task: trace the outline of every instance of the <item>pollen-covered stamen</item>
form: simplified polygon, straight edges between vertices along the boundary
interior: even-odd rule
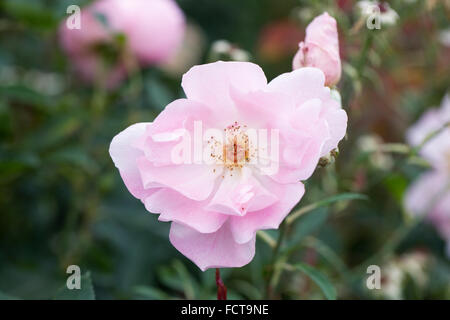
[[[208,142],[211,148],[211,157],[215,159],[217,164],[221,164],[231,171],[237,168],[242,168],[245,164],[250,162],[252,158],[256,158],[257,151],[252,144],[247,131],[248,130],[246,125],[240,125],[237,121],[226,127],[223,131],[224,135],[223,136],[222,142],[218,142],[216,138],[212,137]]]
[[[250,161],[251,152],[250,151],[250,142],[249,137],[247,133],[247,126],[238,124],[238,122],[236,122],[224,129],[225,135],[224,143],[223,148],[223,154],[222,156],[224,165],[231,170],[234,168],[242,168],[246,163]]]

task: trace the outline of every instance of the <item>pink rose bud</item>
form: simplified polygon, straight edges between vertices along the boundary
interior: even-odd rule
[[[339,53],[339,45],[337,28],[337,24],[335,19],[326,12],[315,18],[307,27],[305,41],[299,43],[299,49],[293,60],[293,69],[297,69],[306,66],[319,68],[324,72],[326,79],[325,85],[330,86],[335,84],[339,81],[341,74],[341,63]]]

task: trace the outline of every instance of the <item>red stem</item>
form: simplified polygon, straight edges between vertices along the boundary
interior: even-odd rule
[[[220,276],[220,272],[219,268],[216,268],[216,276],[217,294],[217,299],[220,300],[227,300],[227,289],[222,280]]]

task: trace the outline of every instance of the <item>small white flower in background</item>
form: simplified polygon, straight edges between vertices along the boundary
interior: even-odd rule
[[[293,9],[291,15],[292,13],[293,18],[297,19],[302,22],[306,23],[311,21],[314,17],[314,12],[311,8],[303,7],[297,7]]]
[[[450,47],[450,28],[448,29],[446,29],[439,32],[439,40],[441,44],[447,47]]]
[[[394,164],[393,159],[391,155],[382,151],[381,147],[384,142],[383,142],[382,138],[376,135],[365,135],[358,138],[357,145],[360,150],[364,153],[370,153],[369,160],[372,166],[379,169],[383,170],[387,170],[391,169]]]
[[[233,48],[231,52],[230,51],[230,55],[233,61],[243,61],[241,62],[249,61],[250,59],[250,55],[247,51],[237,48]]]
[[[60,94],[65,90],[64,83],[62,76],[56,73],[46,72],[38,70],[29,70],[14,66],[5,65],[0,68],[0,85],[6,86],[21,85],[25,85],[42,94],[52,96]]]
[[[213,61],[225,59],[224,60],[238,61],[245,62],[250,61],[251,57],[248,52],[232,44],[226,40],[218,40],[212,43],[210,54],[210,60]]]
[[[395,263],[391,263],[384,267],[384,275],[382,285],[382,295],[389,299],[396,300],[400,300],[402,297],[402,288],[403,272]]]
[[[357,7],[360,14],[364,17],[368,19],[378,19],[379,23],[383,25],[395,25],[399,17],[396,11],[392,9],[386,1],[376,1],[365,0],[357,2]]]
[[[403,288],[408,275],[418,287],[424,287],[428,280],[426,269],[430,260],[429,254],[419,251],[415,251],[413,252],[404,254],[401,256],[391,261],[381,269],[382,278],[381,283],[381,291],[374,291],[375,294],[381,294],[384,298],[396,300],[403,299]]]
[[[211,51],[218,54],[224,54],[228,53],[231,49],[232,47],[231,43],[226,40],[218,40],[214,42],[213,43],[211,47]]]
[[[380,137],[373,135],[365,135],[358,138],[357,144],[360,150],[367,153],[370,152],[374,152],[378,150],[380,145],[382,144],[382,141]]]

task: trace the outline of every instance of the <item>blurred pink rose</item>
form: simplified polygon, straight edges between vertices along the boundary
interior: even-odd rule
[[[109,87],[115,87],[126,75],[128,59],[135,59],[138,64],[143,65],[158,64],[167,61],[176,51],[182,40],[185,27],[185,19],[182,12],[173,0],[98,0],[81,11],[81,29],[67,29],[65,20],[60,27],[60,44],[69,57],[75,68],[86,81],[105,80]],[[120,34],[126,35],[126,52],[118,45],[116,36]],[[101,53],[102,49],[112,56],[107,59]],[[109,59],[113,61],[104,61]]]
[[[159,221],[171,221],[170,242],[183,254],[199,266],[203,270],[216,267],[240,267],[250,262],[254,255],[256,230],[276,228],[304,195],[304,186],[300,181],[310,178],[320,157],[335,148],[346,132],[347,114],[330,95],[330,89],[324,86],[325,79],[323,73],[317,68],[304,68],[281,75],[268,83],[260,66],[246,62],[219,62],[192,67],[183,77],[182,86],[187,98],[174,101],[151,123],[134,124],[117,135],[111,142],[110,154],[129,191],[144,203],[148,211],[160,214]],[[179,152],[178,146],[186,140],[189,148],[194,145],[193,152]],[[195,159],[195,145],[200,142],[203,146],[200,161]],[[252,130],[263,130],[267,138],[252,135]],[[173,161],[176,157],[190,155],[184,162]],[[203,134],[196,134],[200,120]],[[219,136],[208,133],[215,128]],[[262,140],[269,141],[265,146]]]
[[[427,111],[407,132],[407,141],[413,146],[418,146],[424,142],[424,140],[432,134],[442,130],[427,141],[427,143],[420,148],[419,154],[429,161],[432,166],[437,169],[450,170],[450,95],[444,96],[444,98],[440,108]],[[446,124],[448,127],[444,128]]]
[[[299,43],[299,49],[293,60],[293,69],[296,69],[307,66],[319,68],[325,73],[326,80],[325,85],[330,86],[334,85],[339,81],[341,74],[341,62],[339,52],[339,44],[336,20],[327,13],[326,12],[315,18],[307,27],[305,41]]]
[[[447,242],[447,251],[450,258],[450,125],[450,96],[447,95],[444,99],[440,108],[427,111],[407,133],[407,139],[410,144],[414,146],[421,146],[419,153],[424,158],[429,161],[433,168],[432,170],[422,175],[407,191],[405,198],[405,206],[408,211],[414,215],[426,215],[426,219],[432,223],[441,235]],[[441,130],[440,132],[431,137],[432,134],[437,132]]]

